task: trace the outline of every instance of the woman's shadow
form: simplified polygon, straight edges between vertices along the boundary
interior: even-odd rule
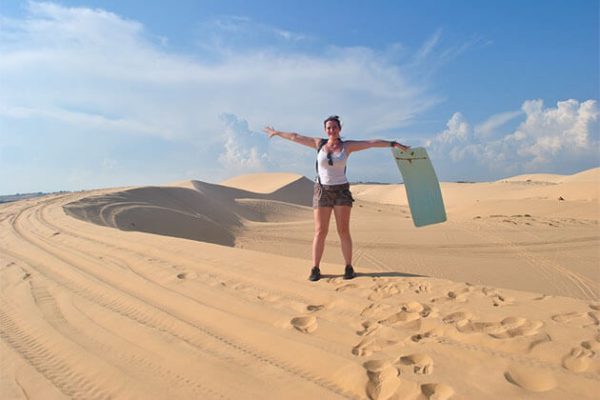
[[[370,273],[360,272],[356,272],[354,279],[366,277],[376,278],[393,277],[400,277],[404,278],[411,277],[422,277],[426,278],[430,276],[424,275],[407,273],[399,272],[374,272]],[[324,278],[334,278],[343,277],[343,274],[322,274],[321,277]]]

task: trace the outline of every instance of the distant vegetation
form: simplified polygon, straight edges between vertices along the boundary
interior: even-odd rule
[[[0,195],[0,204],[22,200],[32,198],[43,196],[49,194],[57,194],[70,193],[67,191],[59,191],[61,192],[47,193],[42,192],[30,193],[22,193],[24,194],[19,193],[11,195]]]

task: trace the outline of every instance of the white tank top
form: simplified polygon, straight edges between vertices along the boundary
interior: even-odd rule
[[[348,183],[345,171],[348,157],[347,151],[345,149],[345,143],[340,151],[331,153],[331,158],[333,162],[333,165],[329,165],[327,154],[327,152],[323,146],[317,155],[318,172],[320,183],[324,185],[339,185]]]

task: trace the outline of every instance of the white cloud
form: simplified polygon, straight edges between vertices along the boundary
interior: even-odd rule
[[[442,67],[448,64],[470,49],[490,46],[492,42],[480,36],[476,36],[469,38],[457,43],[446,43],[445,38],[442,34],[442,29],[439,29],[433,33],[413,55],[410,62],[407,66],[409,69],[413,70],[416,75],[428,77],[437,71]]]
[[[71,182],[89,187],[102,178],[103,185],[110,185],[107,171],[133,171],[131,176],[146,183],[151,175],[170,178],[185,170],[208,174],[194,178],[210,180],[252,170],[289,170],[312,176],[314,153],[285,142],[275,144],[258,132],[265,124],[315,137],[322,134],[321,120],[328,114],[340,114],[345,124],[343,133],[348,139],[378,137],[407,125],[442,100],[429,91],[431,74],[472,47],[488,45],[480,38],[472,38],[460,44],[451,45],[439,29],[412,54],[400,42],[383,51],[362,47],[329,47],[304,51],[318,40],[308,35],[258,23],[245,17],[223,16],[199,26],[203,48],[192,54],[172,51],[169,38],[155,36],[139,22],[99,9],[65,7],[57,4],[30,2],[27,16],[18,20],[2,19],[0,26],[0,74],[3,80],[0,95],[0,125],[0,145],[11,134],[10,154],[19,154],[18,163],[32,165],[31,145],[18,136],[38,140],[36,151],[44,150],[44,159],[55,164],[38,165],[50,176],[56,169],[82,171],[71,176]],[[498,163],[502,169],[549,165],[562,152],[574,150],[587,154],[585,149],[598,143],[590,132],[598,113],[595,103],[569,101],[547,110],[535,102],[525,102],[523,110],[495,115],[473,127],[462,113],[453,114],[444,131],[429,143],[449,165]],[[14,157],[7,167],[6,146],[1,148],[0,170],[19,169]],[[90,160],[84,167],[69,164],[70,154],[78,151]],[[515,131],[501,132],[508,123],[525,114],[527,119]],[[85,145],[88,137],[102,138],[103,153]],[[174,144],[169,160],[160,158],[165,143]],[[9,172],[0,177],[0,192],[11,190],[3,185]],[[463,170],[466,176],[474,170],[471,165]],[[121,137],[130,144],[123,150]],[[365,180],[379,179],[364,175]]]
[[[471,134],[471,127],[464,117],[461,113],[457,112],[451,117],[447,124],[447,129],[438,136],[438,140],[443,143],[453,144],[458,143],[464,143],[470,138]]]
[[[571,99],[557,102],[556,107],[544,108],[542,100],[529,100],[524,102],[521,111],[504,113],[493,116],[473,129],[464,116],[460,113],[455,113],[447,124],[447,129],[427,142],[432,154],[444,164],[444,171],[456,171],[463,176],[468,173],[509,174],[532,172],[551,172],[563,169],[574,170],[595,167],[598,163],[598,152],[600,141],[598,129],[598,109],[596,100],[579,101]],[[489,133],[520,115],[524,115],[525,120],[513,131],[495,138],[490,138]]]
[[[224,114],[220,117],[225,126],[224,140],[225,138],[224,152],[219,155],[219,160],[227,170],[236,173],[244,173],[261,171],[266,168],[268,160],[266,135],[261,135],[250,131],[247,122],[232,114]]]
[[[219,159],[228,170],[223,172],[224,177],[243,168],[286,168],[286,160],[299,161],[293,150],[283,144],[269,165],[265,158],[265,149],[257,146],[257,138],[252,139],[249,147],[241,146],[243,135],[269,125],[313,136],[322,134],[320,122],[327,114],[340,114],[349,128],[345,135],[378,136],[380,132],[402,126],[438,102],[438,98],[428,91],[426,82],[415,80],[383,52],[365,48],[330,47],[318,53],[279,47],[260,47],[260,41],[241,42],[257,24],[246,18],[232,42],[224,42],[230,50],[208,55],[204,52],[185,54],[170,51],[168,38],[152,36],[141,23],[100,9],[72,8],[50,3],[30,2],[27,16],[19,20],[3,18],[0,27],[0,74],[3,80],[0,95],[0,122],[4,128],[0,136],[24,137],[34,133],[38,143],[53,143],[52,150],[58,153],[46,156],[57,164],[44,166],[50,174],[53,168],[78,169],[69,165],[69,153],[60,154],[61,148],[72,149],[73,137],[105,137],[106,142],[122,136],[146,138],[148,143],[160,143],[164,140],[190,144],[186,159],[193,159],[192,148],[200,160],[194,170],[213,171]],[[311,37],[260,24],[259,36],[272,36],[288,43],[310,42]],[[128,154],[140,163],[160,163],[149,144]],[[97,159],[100,171],[104,155],[89,147],[79,151],[89,153],[89,159]],[[20,150],[26,164],[31,144],[15,139]],[[223,17],[218,35],[235,28]],[[131,160],[111,156],[115,166],[131,165]],[[119,143],[103,142],[106,148],[119,148]],[[176,175],[177,165],[170,164],[164,167]],[[238,121],[222,119],[220,115],[235,115]],[[0,185],[0,191],[10,191],[9,187]],[[247,121],[248,126],[240,127],[240,120]],[[94,179],[89,177],[88,188]]]
[[[447,123],[447,128],[433,139],[427,142],[427,146],[432,148],[440,157],[449,158],[454,162],[458,162],[468,157],[473,148],[473,143],[474,137],[472,127],[461,113],[455,112]]]
[[[438,101],[423,88],[417,85],[396,66],[379,57],[376,51],[365,48],[333,48],[325,54],[282,53],[266,50],[232,52],[217,60],[204,61],[194,56],[170,53],[163,45],[164,37],[154,43],[141,24],[105,11],[82,8],[66,8],[52,3],[31,3],[27,19],[3,24],[0,28],[3,43],[0,47],[0,73],[3,77],[3,92],[0,96],[0,114],[8,119],[24,111],[48,118],[59,118],[66,124],[78,125],[95,116],[95,121],[106,129],[118,129],[170,138],[195,137],[200,133],[210,139],[220,124],[219,115],[226,112],[241,115],[252,124],[284,124],[299,130],[314,128],[312,121],[331,112],[348,115],[357,131],[367,133],[400,125]],[[300,35],[272,28],[272,33],[293,41],[300,40]]]
[[[523,115],[523,111],[511,111],[494,115],[482,123],[475,126],[474,131],[476,135],[481,136],[488,138],[496,132],[498,128],[499,128],[518,117]]]
[[[439,42],[441,37],[441,30],[438,30],[424,43],[414,56],[415,62],[421,62],[427,58],[433,51],[435,47]]]
[[[533,165],[542,165],[553,161],[560,152],[566,152],[574,155],[585,151],[590,148],[598,152],[598,131],[592,130],[594,124],[598,119],[598,109],[596,100],[588,100],[581,103],[575,100],[570,100],[558,102],[556,108],[544,109],[542,100],[532,100],[524,103],[522,109],[527,115],[526,121],[520,125],[516,132],[506,139],[525,145],[519,150],[522,155],[532,157],[529,163]]]
[[[243,40],[247,42],[249,38],[255,40],[259,39],[268,41],[279,40],[294,42],[311,41],[310,37],[306,35],[290,31],[259,23],[247,17],[239,16],[226,15],[203,22],[199,25],[199,29],[204,38],[208,38],[215,43],[223,44],[224,40],[229,47],[237,40]]]

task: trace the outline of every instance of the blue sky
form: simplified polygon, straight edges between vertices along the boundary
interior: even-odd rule
[[[344,124],[342,133],[347,139],[392,138],[414,146],[427,146],[441,180],[493,180],[518,174],[541,172],[568,174],[599,166],[599,4],[598,0],[380,1],[113,1],[2,2],[0,6],[0,194],[154,184],[190,179],[217,182],[242,173],[272,171],[314,175],[313,151],[278,139],[267,140],[261,129],[266,125],[311,136],[322,136],[322,120],[330,114],[340,115]],[[388,149],[374,149],[352,155],[347,173],[352,181],[401,181]]]

